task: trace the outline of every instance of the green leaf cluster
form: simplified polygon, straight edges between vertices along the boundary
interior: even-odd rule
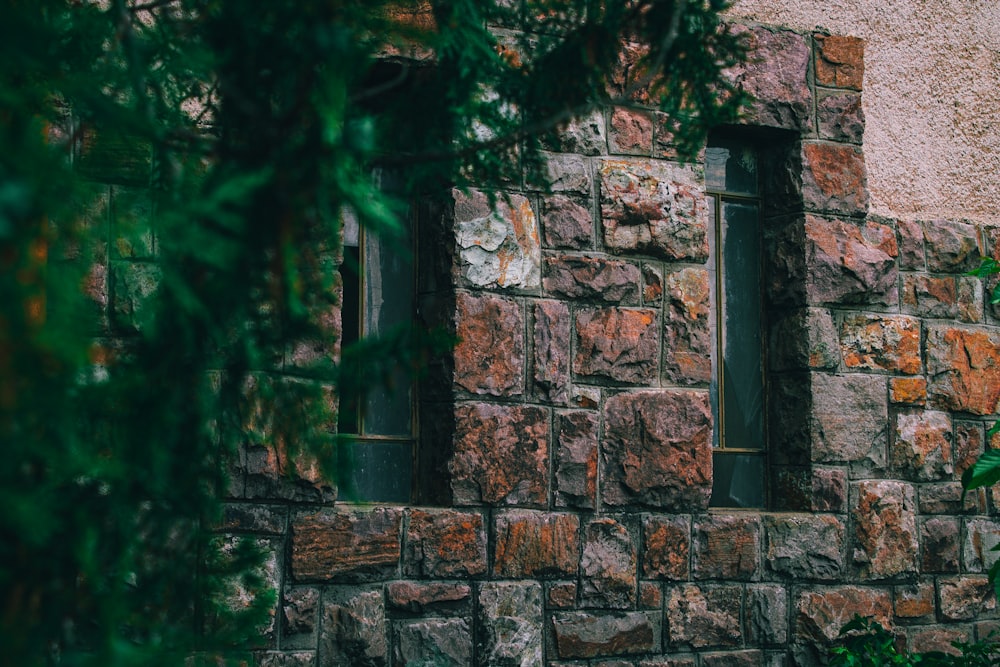
[[[854,618],[841,628],[839,644],[830,649],[831,658],[829,664],[833,667],[883,667],[889,665],[939,667],[984,667],[1000,664],[1000,644],[990,639],[976,643],[958,642],[951,643],[958,653],[947,653],[940,651],[932,651],[921,653],[911,653],[899,648],[896,637],[875,620],[855,614]]]

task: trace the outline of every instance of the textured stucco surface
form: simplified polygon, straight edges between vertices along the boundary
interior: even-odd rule
[[[773,24],[803,31],[816,29],[863,38],[866,42],[863,105],[867,120],[864,142],[873,214],[907,218],[964,218],[1000,226],[1000,12],[999,0],[737,0],[729,15],[736,21]]]

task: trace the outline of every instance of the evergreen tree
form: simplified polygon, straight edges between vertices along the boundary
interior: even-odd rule
[[[343,375],[327,355],[306,364],[290,363],[288,351],[304,341],[328,350],[337,344],[324,316],[337,302],[337,241],[342,212],[351,208],[368,227],[392,239],[403,200],[446,185],[518,182],[544,173],[539,138],[601,104],[655,103],[670,115],[682,155],[694,156],[711,126],[734,121],[741,96],[722,75],[744,52],[721,19],[719,0],[269,0],[9,0],[0,25],[0,428],[4,465],[0,467],[0,649],[3,664],[179,664],[192,652],[251,647],[275,595],[260,578],[261,556],[251,545],[214,534],[228,466],[241,443],[258,439],[294,461],[300,449],[323,463],[335,460],[328,398]],[[344,353],[364,365],[417,364],[429,342],[412,337],[364,343],[369,353]],[[379,168],[405,174],[405,184],[391,197],[378,189],[370,174]],[[114,257],[132,258],[119,273],[107,270]]]

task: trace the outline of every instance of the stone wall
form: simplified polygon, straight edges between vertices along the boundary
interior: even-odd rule
[[[765,232],[770,388],[771,508],[765,511],[710,510],[712,421],[708,392],[711,370],[708,220],[702,165],[676,162],[666,118],[644,107],[606,109],[571,124],[549,142],[550,195],[524,184],[495,194],[455,192],[422,210],[423,311],[444,319],[460,338],[454,353],[422,388],[421,493],[436,506],[377,507],[325,502],[304,483],[292,491],[275,477],[275,466],[246,464],[236,476],[224,528],[264,536],[274,551],[280,598],[259,659],[261,666],[427,665],[659,667],[817,664],[822,647],[855,612],[876,617],[913,649],[949,648],[950,641],[979,639],[1000,626],[986,575],[998,539],[997,498],[986,492],[963,497],[958,477],[986,445],[986,430],[1000,401],[1000,314],[984,302],[984,283],[965,275],[982,253],[1000,257],[997,229],[959,219],[906,219],[870,214],[863,132],[864,44],[858,38],[753,26],[754,59],[731,75],[756,96],[747,125],[767,129]]]

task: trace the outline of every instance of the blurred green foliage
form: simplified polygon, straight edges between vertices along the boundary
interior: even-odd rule
[[[456,184],[520,183],[542,170],[539,137],[598,105],[643,99],[669,112],[682,155],[694,156],[711,126],[734,121],[741,98],[721,74],[744,55],[744,48],[717,16],[723,4],[701,0],[505,0],[294,0],[9,0],[0,25],[0,507],[0,639],[4,665],[181,665],[186,656],[254,647],[274,611],[275,594],[266,581],[267,553],[249,540],[226,540],[215,534],[230,461],[248,440],[281,449],[289,461],[302,449],[330,468],[336,459],[329,396],[338,383],[337,364],[292,365],[287,351],[303,340],[332,351],[336,341],[324,315],[337,306],[337,241],[342,210],[350,206],[368,227],[392,239],[404,200]],[[419,362],[427,354],[425,335],[373,347]],[[405,183],[393,197],[379,191],[370,174],[381,167],[405,175]],[[644,56],[624,69],[619,61],[623,39],[637,43]]]

